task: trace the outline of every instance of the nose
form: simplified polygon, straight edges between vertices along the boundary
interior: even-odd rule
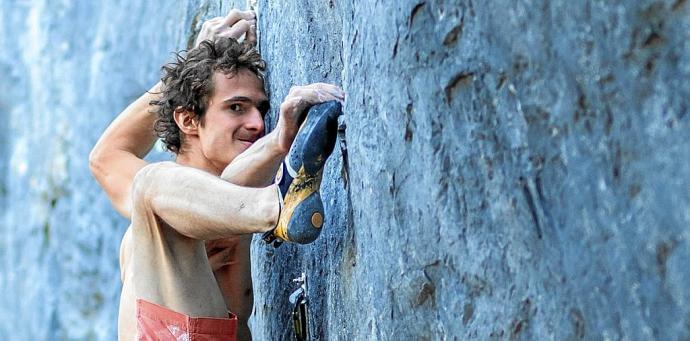
[[[246,118],[244,124],[244,128],[251,131],[259,132],[263,132],[264,128],[264,121],[262,116],[259,110],[255,108],[253,108],[252,112],[245,116]]]

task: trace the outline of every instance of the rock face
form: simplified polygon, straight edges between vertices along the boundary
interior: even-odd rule
[[[257,1],[259,18],[260,50],[269,65],[267,84],[274,109],[294,83],[333,82],[347,91],[345,139],[327,165],[322,190],[327,215],[321,238],[307,246],[284,245],[274,250],[255,238],[252,250],[256,308],[251,323],[255,339],[285,339],[293,336],[288,296],[297,285],[290,281],[304,271],[309,280],[310,333],[322,339],[690,339],[690,272],[686,265],[690,259],[690,142],[688,110],[690,103],[690,6],[684,1],[601,2],[591,1],[396,1]],[[3,226],[0,242],[0,337],[26,339],[113,339],[119,289],[118,244],[127,222],[117,216],[89,174],[86,160],[89,150],[108,123],[128,103],[153,84],[170,51],[187,46],[203,20],[245,5],[239,1],[180,1],[173,7],[160,1],[123,1],[118,4],[47,0],[31,2],[0,2],[0,71],[0,217]]]
[[[67,339],[115,339],[120,286],[118,257],[120,240],[129,222],[117,215],[90,174],[88,167],[88,153],[109,122],[129,103],[156,83],[162,63],[169,59],[171,51],[185,47],[191,31],[201,16],[226,11],[216,2],[189,1],[172,6],[165,1],[122,1],[118,3],[85,1],[0,1],[0,69],[2,76],[0,89],[0,255],[0,339],[36,340]],[[152,159],[168,158],[162,152],[152,154]]]

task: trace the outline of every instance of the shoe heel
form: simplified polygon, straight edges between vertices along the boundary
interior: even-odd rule
[[[287,228],[287,236],[289,241],[301,244],[307,244],[312,242],[318,238],[321,232],[324,222],[325,215],[321,198],[319,192],[314,192],[295,208]]]

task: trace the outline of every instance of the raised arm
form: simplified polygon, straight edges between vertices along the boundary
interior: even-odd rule
[[[117,212],[129,219],[131,215],[131,198],[132,186],[135,175],[148,164],[142,159],[150,150],[155,142],[156,138],[153,128],[156,115],[150,111],[150,101],[157,99],[163,85],[159,82],[153,88],[127,107],[108,127],[90,153],[89,160],[90,169],[98,182],[107,194]],[[195,43],[196,47],[202,40],[213,39],[217,37],[228,37],[239,38],[243,36],[250,43],[256,43],[255,14],[251,11],[245,11],[231,10],[227,16],[210,19],[204,23]]]
[[[90,153],[89,160],[90,168],[94,176],[106,193],[115,209],[123,216],[129,219],[131,215],[131,188],[135,176],[147,163],[142,159],[151,149],[156,140],[153,128],[155,114],[151,112],[149,102],[155,99],[160,90],[161,84],[157,83],[149,92],[144,94],[131,104],[113,121],[100,138]]]

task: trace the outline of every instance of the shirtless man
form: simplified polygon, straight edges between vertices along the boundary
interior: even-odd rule
[[[201,333],[208,337],[226,337],[235,333],[235,322],[238,339],[251,339],[247,323],[253,304],[249,252],[251,234],[272,230],[279,219],[279,189],[271,182],[295,137],[306,108],[317,103],[343,99],[344,93],[336,86],[320,83],[293,88],[280,106],[280,115],[277,128],[264,137],[264,116],[269,109],[262,76],[264,62],[251,46],[256,41],[254,12],[233,10],[227,16],[212,19],[204,24],[195,48],[165,67],[162,81],[126,108],[108,127],[92,151],[89,159],[92,172],[109,197],[115,209],[132,221],[121,244],[120,261],[123,285],[118,324],[119,339],[127,340],[150,337],[179,337],[185,333]],[[176,154],[176,161],[147,164],[143,159],[155,142],[154,126],[167,148]],[[228,311],[237,315],[237,321],[229,318]],[[240,44],[235,40],[241,37],[245,35],[245,43]]]

